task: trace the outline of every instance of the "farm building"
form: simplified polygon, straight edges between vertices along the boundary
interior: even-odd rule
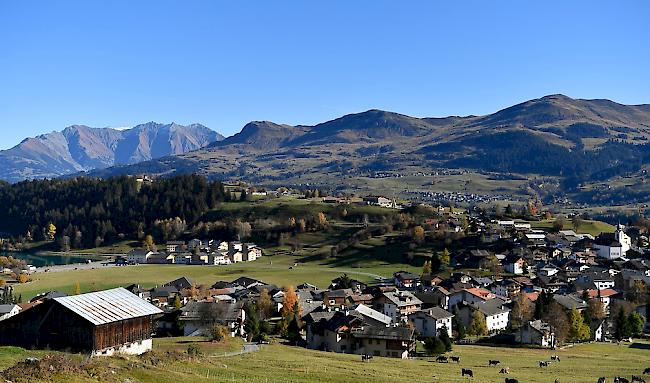
[[[0,345],[13,345],[29,349],[34,348],[45,348],[78,352],[86,352],[96,355],[112,355],[116,353],[141,354],[152,349],[153,318],[163,312],[122,287],[99,292],[49,299],[0,323]]]

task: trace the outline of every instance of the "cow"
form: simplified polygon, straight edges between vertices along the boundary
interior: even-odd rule
[[[547,367],[552,363],[549,361],[539,361],[539,365],[540,369],[542,367]]]
[[[505,378],[505,383],[519,383],[517,379],[511,378]]]
[[[489,360],[489,366],[495,366],[499,364],[501,362],[497,360]]]
[[[615,377],[614,379],[614,383],[631,383],[626,378],[622,377]]]
[[[510,371],[509,367],[504,367],[506,368],[501,368],[501,371],[500,369],[499,373],[504,374],[509,374],[510,372]]]
[[[473,378],[473,371],[471,369],[467,369],[463,368],[461,370],[461,376],[463,377],[467,375],[468,376]]]
[[[557,355],[552,355],[551,358],[551,360],[560,362],[560,357]]]
[[[604,383],[606,382],[606,378],[604,377],[600,377],[597,382],[598,383]]]
[[[371,361],[369,360],[373,359],[373,356],[372,355],[364,354],[362,356],[362,362]]]
[[[633,374],[631,381],[634,382],[645,383],[645,381],[642,377],[634,375]]]
[[[554,382],[555,383],[560,383],[560,380],[559,379],[555,379]]]
[[[460,357],[456,356],[451,356],[450,359],[453,362],[460,363]]]
[[[437,362],[442,363],[448,363],[448,358],[445,356],[441,355],[436,358],[436,360]]]
[[[646,368],[643,372],[643,374],[650,374],[650,367],[648,368]]]

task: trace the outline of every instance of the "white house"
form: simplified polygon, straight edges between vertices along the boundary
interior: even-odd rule
[[[148,259],[154,254],[152,251],[144,250],[131,250],[127,255],[127,260],[129,263],[138,264],[142,264],[147,263]]]
[[[21,307],[15,304],[3,304],[1,305],[0,306],[0,321],[7,319],[13,316],[18,314],[21,310]]]
[[[620,258],[625,256],[628,250],[630,250],[632,243],[631,239],[624,231],[624,226],[619,224],[615,232],[613,233],[602,233],[596,238],[596,242],[594,245],[594,249],[596,250],[599,257],[612,260]]]
[[[518,330],[515,334],[516,341],[523,344],[529,344],[544,347],[553,347],[555,344],[555,336],[549,324],[540,320],[528,321],[519,332]]]
[[[468,304],[464,303],[458,306],[458,318],[466,328],[470,325],[475,311],[479,311],[485,318],[488,332],[493,333],[505,330],[508,326],[510,318],[510,309],[505,306],[505,301],[499,298],[495,298],[487,301],[472,303]]]
[[[443,329],[447,331],[448,336],[452,338],[452,319],[454,315],[443,309],[438,307],[433,307],[428,309],[427,309],[410,314],[408,317],[409,322],[413,324],[420,335],[427,337],[438,336]]]

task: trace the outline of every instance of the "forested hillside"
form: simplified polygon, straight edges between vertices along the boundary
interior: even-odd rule
[[[0,231],[15,236],[23,236],[29,240],[56,240],[66,242],[69,247],[80,248],[96,246],[125,238],[140,239],[147,233],[152,233],[157,221],[170,220],[182,226],[184,221],[192,221],[227,198],[222,183],[208,181],[200,176],[188,175],[141,183],[130,177],[118,177],[106,179],[80,178],[65,180],[44,180],[0,185]]]

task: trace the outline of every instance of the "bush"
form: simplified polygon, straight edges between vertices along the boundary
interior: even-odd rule
[[[220,342],[224,340],[228,337],[229,333],[229,331],[227,327],[222,325],[216,324],[214,325],[213,325],[210,331],[211,339],[213,341]]]
[[[194,344],[190,344],[187,348],[187,354],[192,357],[201,355],[201,351],[198,345]]]

